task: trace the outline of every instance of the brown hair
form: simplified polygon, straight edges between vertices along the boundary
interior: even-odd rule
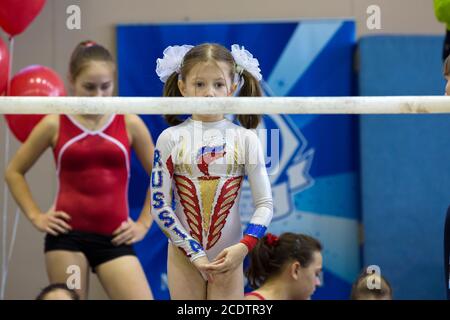
[[[180,97],[182,95],[178,87],[178,79],[180,79],[184,82],[188,74],[195,65],[201,62],[207,62],[211,61],[218,62],[226,62],[230,67],[230,78],[233,79],[236,72],[236,64],[230,51],[221,45],[212,43],[206,43],[195,46],[187,52],[184,58],[179,75],[175,72],[169,77],[165,83],[163,91],[163,96],[168,97]],[[257,79],[256,79],[248,72],[244,70],[241,75],[243,82],[242,88],[240,88],[238,96],[243,97],[256,96],[262,96],[262,90]],[[238,115],[237,117],[241,125],[249,129],[252,128],[256,128],[260,121],[260,115]],[[165,115],[166,121],[171,125],[176,125],[182,122],[176,115]]]
[[[381,275],[377,275],[368,273],[367,272],[365,267],[352,286],[351,294],[350,298],[353,300],[366,299],[369,297],[379,300],[384,299],[392,299],[393,295],[391,286],[387,280]],[[370,289],[367,284],[368,278],[373,276],[380,277],[380,284],[381,284],[379,289],[376,288]]]
[[[115,68],[115,63],[110,52],[102,46],[92,41],[88,40],[89,41],[84,41],[78,44],[74,50],[71,56],[69,66],[69,72],[70,78],[73,82],[79,76],[89,62],[94,61],[102,61],[111,63],[112,67]]]
[[[248,279],[251,286],[255,289],[259,287],[268,279],[281,273],[287,263],[291,261],[298,261],[304,269],[312,263],[314,253],[322,251],[322,246],[320,242],[314,238],[306,235],[287,232],[280,235],[275,243],[269,238],[273,235],[266,235],[260,239],[255,247],[250,254],[250,265],[246,273]]]
[[[446,59],[444,63],[444,76],[450,76],[450,54]]]
[[[78,294],[75,290],[68,288],[67,284],[61,283],[57,283],[55,284],[51,284],[46,287],[43,289],[41,291],[35,299],[36,300],[46,300],[46,296],[50,293],[54,291],[61,290],[66,291],[72,300],[80,300],[80,296]]]

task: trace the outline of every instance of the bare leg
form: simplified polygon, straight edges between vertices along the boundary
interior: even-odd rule
[[[240,300],[244,299],[244,285],[243,266],[241,263],[240,267],[236,268],[235,270],[220,274],[214,275],[214,283],[208,283],[207,292],[207,300]]]
[[[96,272],[102,285],[110,298],[114,300],[152,300],[153,296],[149,287],[145,274],[139,261],[135,256],[130,255],[126,256],[122,256],[104,263],[96,267]]]
[[[89,283],[89,267],[88,262],[83,253],[63,250],[53,250],[55,251],[50,251],[45,254],[47,273],[51,284],[58,283],[67,283],[67,281],[76,278],[75,282],[80,284],[80,288],[74,288],[76,292],[80,295],[80,299],[87,299]],[[80,279],[76,279],[79,275]]]
[[[168,254],[168,262],[167,266],[168,270],[168,282],[171,298],[174,300],[206,300],[206,283],[205,281],[199,272],[186,256],[182,252],[182,251],[173,245],[169,243]]]

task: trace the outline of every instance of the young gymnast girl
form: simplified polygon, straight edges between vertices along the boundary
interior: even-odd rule
[[[236,125],[221,114],[194,114],[182,123],[176,116],[166,116],[170,124],[177,125],[164,130],[157,140],[151,183],[153,214],[156,221],[170,239],[168,254],[168,283],[172,299],[243,299],[243,260],[264,233],[271,220],[273,208],[270,184],[265,165],[262,147],[255,132],[250,129],[258,126],[259,116],[251,115],[241,115],[237,117],[242,126]],[[168,47],[164,52],[164,58],[157,60],[157,72],[164,84],[164,96],[203,97],[262,96],[262,92],[259,83],[261,76],[257,61],[246,49],[233,45],[231,51],[220,45],[206,43],[194,47],[184,46]],[[243,236],[238,206],[242,182],[247,174],[256,210]],[[172,189],[176,200],[172,202]]]

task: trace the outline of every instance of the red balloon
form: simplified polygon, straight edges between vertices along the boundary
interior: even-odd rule
[[[21,70],[12,78],[11,83],[10,96],[65,96],[66,92],[64,87],[64,83],[56,72],[47,67],[38,65],[31,65]]]
[[[40,121],[45,115],[5,115],[6,120],[9,128],[14,135],[20,142],[24,142],[28,137],[31,132],[34,128]]]
[[[6,45],[2,39],[0,37],[0,94],[1,96],[6,89],[6,86],[8,81],[9,67],[9,53]]]
[[[14,36],[23,32],[31,23],[40,12],[45,4],[46,0],[0,0],[0,25],[4,30],[7,33],[13,37]]]
[[[65,96],[66,93],[62,79],[51,69],[43,66],[35,65],[24,68],[12,78],[11,83],[10,96]],[[15,136],[19,141],[24,142],[37,124],[45,115],[36,115],[5,115],[9,127]]]

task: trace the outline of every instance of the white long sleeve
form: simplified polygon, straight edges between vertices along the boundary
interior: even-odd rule
[[[264,234],[272,216],[273,208],[270,184],[264,162],[263,151],[257,135],[253,132],[236,125],[226,119],[216,122],[200,122],[189,119],[180,125],[165,130],[158,139],[155,151],[155,161],[152,174],[152,212],[157,223],[174,244],[184,250],[188,257],[193,260],[206,254],[210,260],[215,258],[223,249],[239,242],[242,237],[241,221],[239,211],[239,201],[243,176],[248,175],[254,203],[255,211],[245,234],[259,239]],[[175,195],[175,210],[172,209],[172,188]]]
[[[155,220],[163,231],[170,239],[174,245],[184,250],[185,253],[192,261],[202,256],[206,255],[201,245],[191,237],[180,222],[177,216],[172,209],[172,193],[173,163],[172,152],[174,145],[170,130],[166,130],[158,138],[155,150],[153,167],[151,179],[152,201],[152,213]]]

